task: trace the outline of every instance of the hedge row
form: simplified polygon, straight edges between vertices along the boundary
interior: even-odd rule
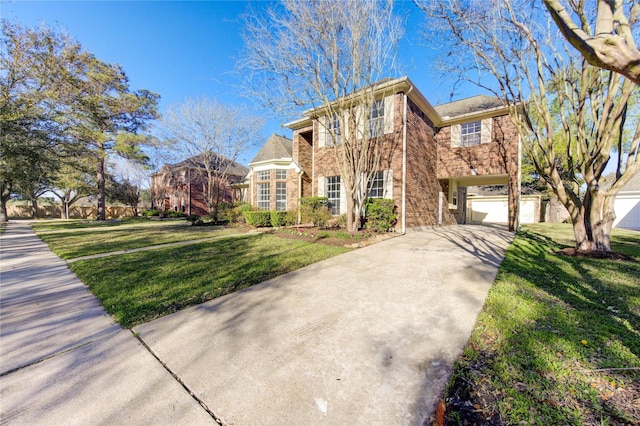
[[[244,214],[246,221],[249,225],[260,227],[268,227],[272,226],[277,227],[293,225],[297,223],[297,212],[293,211],[245,211]]]

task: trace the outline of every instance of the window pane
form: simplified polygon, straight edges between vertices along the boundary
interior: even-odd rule
[[[276,182],[276,210],[280,210],[283,211],[287,209],[287,191],[286,186],[287,186],[286,182]]]
[[[340,214],[340,176],[332,176],[326,178],[326,192],[328,200],[328,205],[329,209],[334,216]]]
[[[258,208],[262,210],[270,210],[270,184],[258,184],[257,199]]]
[[[465,123],[461,124],[461,146],[470,146],[477,145],[481,143],[481,121],[475,121],[477,122]]]
[[[328,128],[326,144],[328,146],[332,146],[340,143],[341,130],[339,117],[336,113],[332,118],[329,119],[328,124]]]
[[[367,198],[384,198],[384,171],[377,171],[372,177],[368,184],[368,191]]]
[[[260,181],[269,180],[270,178],[270,170],[267,170],[263,171],[258,171],[257,174],[257,180]]]
[[[277,169],[276,172],[276,179],[279,180],[286,180],[287,178],[287,170],[285,169]]]
[[[378,100],[373,103],[369,116],[368,125],[368,137],[376,137],[384,135],[384,100]]]

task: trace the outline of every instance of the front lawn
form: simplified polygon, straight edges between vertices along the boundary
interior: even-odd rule
[[[186,246],[164,248],[103,258],[77,261],[69,266],[100,300],[108,312],[124,327],[130,328],[139,324],[253,285],[277,276],[348,251],[347,248],[317,244],[304,241],[285,239],[269,234],[249,234],[241,236],[228,237]]]
[[[613,230],[612,249],[631,256],[637,261],[619,261],[563,256],[555,253],[560,249],[574,245],[571,226],[538,224],[525,227],[516,237],[508,251],[467,345],[456,364],[445,394],[448,424],[577,425],[624,424],[640,424],[640,232]]]
[[[57,254],[64,259],[69,259],[89,255],[144,247],[168,243],[208,238],[232,234],[239,232],[234,228],[199,226],[192,226],[183,219],[179,220],[160,221],[143,218],[135,218],[135,220],[97,222],[93,221],[42,221],[34,222],[32,226],[38,236]]]

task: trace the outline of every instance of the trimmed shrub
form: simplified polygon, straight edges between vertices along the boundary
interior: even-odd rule
[[[377,198],[373,199],[366,199],[364,206],[364,218],[365,228],[373,230],[377,232],[387,232],[397,223],[397,217],[395,213],[395,201],[392,199],[382,199]]]
[[[302,223],[307,223],[311,222],[315,226],[324,227],[332,217],[332,216],[328,208],[328,197],[304,197],[299,199],[301,214],[301,219]]]
[[[178,211],[172,210],[168,210],[164,212],[164,217],[169,218],[181,218],[186,217],[185,213]]]
[[[232,204],[228,203],[224,203],[229,207],[220,211],[220,219],[232,223],[246,223],[244,212],[253,210],[250,204],[243,202],[238,202]]]
[[[267,227],[271,226],[271,211],[245,211],[244,214],[247,223],[252,226],[259,227]]]
[[[155,209],[147,209],[142,212],[142,216],[146,217],[150,217],[159,216],[159,211]]]
[[[184,218],[193,225],[195,225],[202,224],[203,222],[200,217],[200,216],[196,214],[191,214],[193,215],[188,215]]]
[[[343,215],[338,216],[333,219],[333,221],[330,221],[329,225],[340,229],[346,229],[347,223],[347,219],[346,214],[341,214]]]
[[[293,211],[270,211],[270,217],[271,225],[275,227],[290,226],[296,224],[297,220],[297,212]]]

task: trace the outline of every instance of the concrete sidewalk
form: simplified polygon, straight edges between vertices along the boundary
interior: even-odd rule
[[[12,222],[0,239],[0,423],[5,424],[163,424],[215,424],[214,420],[187,391],[144,347],[130,332],[113,323],[98,301],[66,266],[65,262],[53,254],[35,235],[27,223]]]
[[[420,425],[431,414],[449,376],[453,362],[465,344],[513,235],[503,228],[479,226],[453,226],[429,231],[412,233],[329,259],[247,289],[139,326],[135,330],[156,355],[226,424],[251,425]]]

